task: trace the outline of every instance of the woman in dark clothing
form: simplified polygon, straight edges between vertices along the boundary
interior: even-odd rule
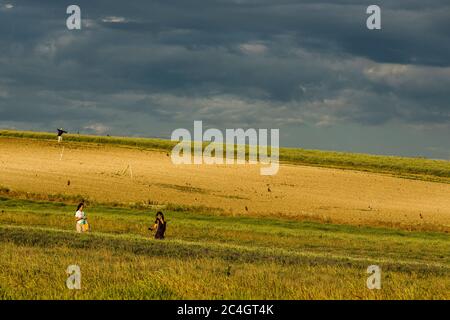
[[[166,224],[163,213],[161,212],[157,212],[154,226],[149,228],[149,230],[154,231],[156,230],[155,237],[155,239],[164,239],[164,235],[166,230]]]

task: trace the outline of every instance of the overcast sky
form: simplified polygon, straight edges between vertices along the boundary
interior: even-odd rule
[[[184,127],[193,130],[193,120],[203,120],[205,127],[230,128],[279,128],[281,146],[416,156],[450,159],[450,0],[333,1],[247,0],[44,1],[0,1],[0,128],[54,131],[60,125],[72,132],[120,135],[169,137],[174,129]],[[366,29],[366,7],[377,3],[382,9],[382,30]],[[82,30],[68,30],[66,9],[71,3],[81,6]]]

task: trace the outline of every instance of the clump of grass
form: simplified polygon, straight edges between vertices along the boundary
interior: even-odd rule
[[[184,192],[197,193],[209,194],[210,192],[209,190],[201,188],[195,187],[193,187],[189,185],[178,185],[174,184],[158,183],[154,184],[154,185],[165,188],[172,189]]]
[[[216,208],[200,205],[201,206],[191,205],[182,205],[170,203],[166,203],[165,205],[165,209],[170,211],[179,212],[187,212],[203,213],[212,214],[220,214],[225,212],[225,210],[221,208]]]
[[[28,192],[11,190],[10,188],[0,186],[0,195],[6,196],[10,198],[22,199],[42,201],[58,202],[62,202],[74,204],[75,203],[84,202],[87,204],[93,203],[88,196],[80,195],[55,194],[47,194]]]
[[[11,190],[8,188],[0,186],[0,194],[5,195],[9,195]]]

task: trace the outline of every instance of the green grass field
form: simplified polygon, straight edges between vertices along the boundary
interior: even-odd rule
[[[92,206],[85,209],[93,229],[90,234],[77,234],[74,230],[74,205],[59,202],[24,200],[0,197],[0,299],[316,299],[450,299],[450,243],[448,234],[436,232],[411,232],[388,229],[294,221],[222,216],[190,211],[181,212],[165,211],[168,223],[167,238],[162,241],[152,240],[147,228],[154,219],[154,211],[122,207]],[[369,290],[366,286],[366,268],[374,263],[382,268],[382,290]],[[66,268],[73,264],[79,265],[82,273],[82,290],[70,290],[66,288]]]
[[[384,156],[339,152],[312,150],[289,148],[280,148],[279,152],[280,156],[280,161],[291,164],[308,165],[384,173],[390,174],[407,178],[450,183],[450,161],[442,160],[434,160],[422,158],[413,158],[390,156]],[[146,138],[114,137],[87,135],[69,134],[64,136],[65,141],[91,143],[120,145],[155,150],[170,151],[176,143],[169,140]],[[9,137],[51,140],[56,139],[56,134],[52,133],[23,131],[0,130],[0,137]]]

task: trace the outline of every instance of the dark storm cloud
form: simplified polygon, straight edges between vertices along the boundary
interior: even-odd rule
[[[0,1],[0,124],[38,123],[43,127],[63,122],[73,126],[106,129],[126,134],[155,133],[141,124],[144,120],[174,126],[196,119],[208,120],[208,124],[225,127],[248,126],[313,126],[324,127],[348,123],[380,126],[391,121],[414,125],[447,125],[450,118],[448,89],[450,85],[450,25],[448,1],[379,1],[382,11],[382,31],[370,31],[365,27],[366,9],[373,1],[204,0],[124,1],[75,1],[82,9],[83,27],[81,31],[68,31],[65,26],[65,8],[74,2],[36,1],[12,1]]]

